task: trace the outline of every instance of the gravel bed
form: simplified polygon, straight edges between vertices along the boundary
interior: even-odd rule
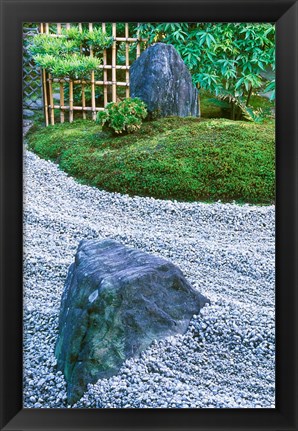
[[[59,169],[55,164],[41,159],[25,149],[24,154],[24,402],[24,408],[269,408],[275,407],[275,207],[228,204],[183,203],[122,195],[103,191],[80,184]],[[180,268],[192,285],[211,300],[211,305],[205,306],[198,316],[194,316],[186,333],[154,343],[138,357],[125,362],[118,375],[89,386],[81,400],[72,406],[67,406],[65,381],[61,372],[57,371],[54,347],[58,331],[58,318],[61,295],[69,266],[72,262],[80,239],[113,238],[125,244],[169,259]]]

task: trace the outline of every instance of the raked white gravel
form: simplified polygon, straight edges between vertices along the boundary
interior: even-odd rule
[[[60,170],[55,164],[41,159],[25,149],[24,154],[24,408],[66,408],[65,380],[61,372],[57,372],[54,348],[57,335],[60,300],[66,275],[81,239],[113,238],[125,244],[169,259],[180,268],[192,285],[211,300],[211,305],[205,307],[199,315],[193,317],[186,335],[173,337],[155,343],[138,358],[131,359],[124,364],[118,375],[89,386],[81,400],[72,407],[125,408],[275,408],[275,207],[228,204],[183,203],[128,196],[103,191],[80,184]]]

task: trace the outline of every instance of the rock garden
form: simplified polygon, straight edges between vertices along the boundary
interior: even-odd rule
[[[24,379],[23,404],[25,408],[275,408],[275,157],[274,94],[274,27],[269,24],[117,24],[94,24],[87,26],[57,25],[57,37],[50,36],[53,27],[43,24],[39,35],[32,37],[30,52],[43,77],[43,102],[24,114]],[[53,61],[58,51],[60,63]],[[102,87],[102,98],[96,96]]]

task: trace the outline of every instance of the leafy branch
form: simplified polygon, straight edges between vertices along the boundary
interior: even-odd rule
[[[40,34],[35,36],[29,49],[32,56],[37,65],[46,70],[57,78],[68,77],[74,79],[83,79],[93,70],[97,69],[101,62],[101,56],[103,49],[110,47],[114,38],[109,36],[99,28],[95,28],[91,31],[84,29],[81,31],[74,26],[69,29],[63,29],[61,35]],[[90,51],[92,47],[92,56],[90,56]]]

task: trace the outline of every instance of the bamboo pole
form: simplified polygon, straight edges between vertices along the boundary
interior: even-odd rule
[[[122,68],[122,70],[126,69],[130,69],[130,66],[122,65],[116,65],[115,68],[117,70],[121,70]],[[112,66],[110,65],[106,65],[104,68],[103,65],[99,65],[99,68],[106,69],[112,69]]]
[[[138,27],[137,34],[137,42],[136,57],[137,58],[139,57],[141,52],[140,43],[140,34],[139,29],[140,23],[138,23],[137,26]]]
[[[84,109],[86,106],[85,91],[85,84],[82,84],[82,101],[83,115],[83,119],[86,119],[86,113],[85,115]]]
[[[49,99],[50,105],[49,103],[50,113],[50,119],[51,125],[54,125],[54,102],[53,97],[52,78],[50,73],[49,76],[49,80],[48,78],[49,88]]]
[[[59,84],[60,94],[60,122],[63,123],[64,123],[65,119],[64,112],[61,108],[64,104],[64,83],[60,80]],[[57,23],[57,35],[61,35],[62,31],[62,28],[61,23]]]
[[[147,41],[148,39],[137,38],[123,37],[116,37],[115,40],[121,42],[137,42],[138,40],[143,41]]]
[[[95,92],[95,74],[93,70],[91,73],[91,96],[92,114],[92,119],[95,120],[96,120],[96,111]],[[92,32],[93,30],[93,24],[91,23],[89,23],[89,31]],[[90,50],[90,57],[93,57],[93,49],[91,45]]]
[[[91,95],[92,113],[92,119],[95,120],[96,118],[96,109],[95,96],[95,82],[94,71],[92,71],[91,74]]]
[[[83,82],[81,87],[82,97],[82,103],[83,113],[82,115],[83,119],[86,119],[86,114],[84,110],[85,105],[86,107],[85,90],[85,85]],[[82,23],[80,23],[79,22],[78,27],[81,34],[83,30],[82,27]],[[81,55],[82,53],[82,45],[81,43],[80,50]]]
[[[47,128],[49,124],[48,110],[48,106],[47,87],[47,81],[46,70],[44,69],[41,70],[42,78],[42,82],[43,96],[44,108],[45,124]],[[44,32],[44,23],[40,23],[40,33],[43,34]]]
[[[126,91],[126,98],[129,98],[130,94],[129,83],[129,45],[128,41],[129,35],[129,24],[127,23],[125,23],[125,28],[126,46],[125,62],[126,68],[126,84],[127,82]]]
[[[75,84],[79,84],[80,82],[84,82],[84,84],[90,83],[92,81],[76,79],[74,82]],[[117,71],[119,69],[124,69],[122,70],[128,69],[129,71],[130,67],[131,66],[118,65],[120,66],[116,66]],[[61,80],[65,82],[69,82],[68,81],[67,79],[53,78],[53,82],[60,82]],[[104,69],[104,67],[101,65],[100,65],[96,68],[100,69]],[[112,69],[112,66],[108,65],[105,68],[106,69]]]
[[[47,92],[47,86],[46,73],[45,69],[42,69],[42,78],[43,90],[44,108],[45,121],[46,127],[49,125],[48,110]]]
[[[60,111],[60,122],[63,123],[64,123],[65,118],[64,117],[64,113],[62,109],[61,110],[61,106],[65,105],[64,104],[64,86],[63,82],[60,81],[60,109],[59,107]]]
[[[144,39],[140,37],[138,40],[138,38],[134,38],[128,37],[129,38],[123,37],[116,37],[115,40],[117,42],[129,42],[131,43],[139,41],[142,42],[147,42],[148,40],[149,39]],[[62,34],[52,33],[49,33],[49,36],[54,37],[66,37]],[[61,25],[61,31],[62,29],[62,23]],[[43,23],[40,24],[43,25]],[[68,29],[70,28],[69,26]],[[45,32],[44,30],[43,32]]]
[[[46,34],[49,34],[49,23],[45,23],[45,30]]]
[[[116,64],[116,39],[115,41],[116,35],[116,23],[112,23],[112,35],[113,39],[112,50],[112,102],[116,102],[117,100],[117,91]]]
[[[96,85],[112,85],[113,83],[113,81],[109,81],[95,80],[94,83]],[[79,80],[73,80],[73,84],[90,84],[91,82],[92,81],[81,80],[77,79]],[[65,79],[53,78],[52,81],[55,82],[69,82],[69,79]],[[127,86],[127,84],[126,82],[122,82],[118,81],[120,82],[116,82],[117,86]]]
[[[140,41],[146,42],[148,39],[137,38],[129,37],[128,38],[124,37],[115,37],[115,41],[118,42],[127,42],[131,43],[139,41],[142,42]],[[61,34],[57,33],[47,33],[52,37],[64,37],[64,35],[62,33],[62,25],[61,23],[59,24],[58,22],[57,26],[61,26]],[[41,23],[41,27],[42,26],[44,30],[45,28],[46,24]],[[66,24],[66,26],[69,25],[66,28],[70,29],[70,24]],[[80,24],[79,22],[79,29],[82,25],[81,22]],[[42,33],[45,33],[45,30],[44,31],[43,29]],[[104,23],[103,24],[104,26]]]
[[[108,102],[108,91],[107,86],[105,83],[107,80],[107,51],[105,48],[103,51],[103,77],[104,85],[103,83],[104,89],[103,87],[104,101],[104,106],[105,108]],[[104,23],[102,23],[102,31],[105,32],[106,32],[106,24]]]
[[[92,107],[89,107],[85,106],[84,108],[81,106],[74,106],[70,107],[70,105],[64,105],[62,106],[58,105],[54,105],[54,109],[61,109],[65,111],[66,110],[79,111],[92,111]],[[95,110],[97,111],[101,111],[105,109],[104,107],[96,107]]]
[[[121,86],[126,87],[127,85],[127,83],[125,82],[121,82],[107,81],[103,82],[105,81],[95,81],[95,85],[111,85],[115,84],[117,86]]]
[[[69,82],[69,122],[72,123],[73,121],[73,82],[71,79]]]

